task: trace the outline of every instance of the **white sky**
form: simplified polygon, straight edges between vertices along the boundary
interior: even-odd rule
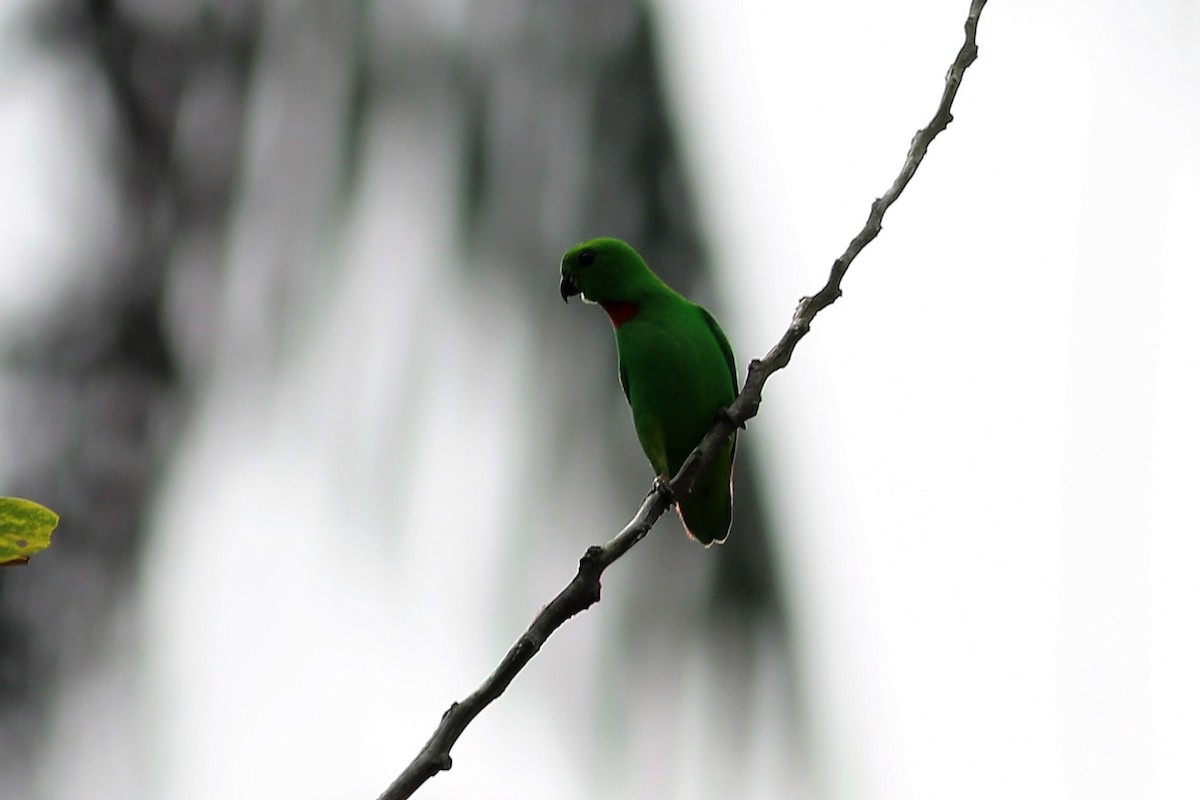
[[[830,797],[929,798],[1200,797],[1200,695],[1191,676],[1200,673],[1195,569],[1200,559],[1200,517],[1196,510],[1200,323],[1190,308],[1200,282],[1193,234],[1200,209],[1199,120],[1200,34],[1194,5],[995,1],[985,10],[979,36],[981,58],[968,73],[951,125],[844,284],[845,297],[821,316],[791,369],[770,386],[755,433],[770,447],[802,536],[793,553],[814,625]],[[678,118],[689,135],[705,216],[742,315],[728,322],[743,357],[766,352],[801,294],[812,293],[896,173],[912,133],[929,119],[960,38],[967,2],[822,4],[819,11],[789,3],[728,4],[663,0]]]
[[[26,4],[17,0],[0,0],[0,176],[0,280],[5,288],[0,294],[0,336],[5,337],[27,325],[69,280],[85,279],[89,272],[87,260],[114,224],[98,150],[95,123],[103,104],[89,107],[87,80],[61,57],[43,51],[20,29]],[[63,220],[71,220],[70,235],[63,235]]]

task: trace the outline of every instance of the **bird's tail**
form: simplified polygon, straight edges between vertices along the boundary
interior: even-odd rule
[[[677,509],[688,535],[706,547],[725,542],[730,529],[732,508],[732,448],[726,446],[697,478],[690,493],[679,502]]]

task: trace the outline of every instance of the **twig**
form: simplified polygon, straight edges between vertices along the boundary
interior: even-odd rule
[[[807,334],[815,315],[841,297],[841,280],[858,253],[880,233],[883,216],[911,180],[934,138],[953,120],[950,110],[965,72],[977,57],[976,33],[979,17],[988,0],[972,0],[965,28],[965,42],[947,73],[941,101],[930,123],[914,135],[901,171],[889,189],[873,202],[865,225],[833,264],[826,284],[814,295],[802,298],[782,339],[762,358],[751,361],[745,386],[728,410],[713,426],[670,482],[669,490],[656,484],[626,527],[603,546],[591,546],[581,558],[576,576],[538,615],[480,687],[463,701],[452,704],[420,753],[378,799],[397,800],[410,797],[427,779],[452,766],[450,750],[467,726],[489,703],[498,698],[554,631],[572,617],[600,600],[602,572],[644,538],[670,505],[669,493],[680,498],[688,493],[698,473],[730,435],[758,413],[763,388],[768,377],[788,364],[795,346]]]

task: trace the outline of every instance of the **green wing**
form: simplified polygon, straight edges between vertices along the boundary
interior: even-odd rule
[[[716,339],[723,354],[728,368],[731,386],[735,398],[739,392],[734,355],[731,347],[722,329],[710,313],[701,306],[697,306],[706,324]]]
[[[621,386],[628,403],[631,403],[630,397],[629,386],[628,372],[623,364],[619,364],[619,378]]]
[[[724,356],[728,369],[733,398],[736,398],[739,392],[734,354],[725,334],[713,316],[703,307],[697,306],[704,321],[716,340]],[[737,438],[737,430],[735,429],[731,439],[731,459],[736,456]]]

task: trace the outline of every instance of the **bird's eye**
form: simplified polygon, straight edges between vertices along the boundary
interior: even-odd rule
[[[595,253],[590,250],[583,250],[578,257],[578,263],[582,266],[589,266],[593,264],[595,260]]]

